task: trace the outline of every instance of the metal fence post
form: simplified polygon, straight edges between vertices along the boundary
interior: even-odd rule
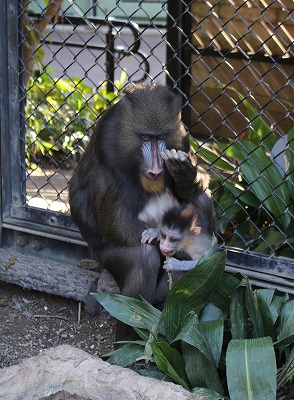
[[[187,94],[189,93],[190,77],[189,71],[190,67],[190,52],[187,46],[189,42],[191,33],[191,18],[189,12],[189,1],[185,0],[175,1],[169,0],[167,7],[167,57],[166,67],[168,72],[167,77],[167,82],[170,86],[175,87],[180,91],[185,100],[182,111],[182,117],[185,124],[189,127],[190,119],[190,113],[188,105],[189,101]]]

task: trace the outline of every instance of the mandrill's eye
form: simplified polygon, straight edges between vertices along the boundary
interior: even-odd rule
[[[144,141],[149,141],[150,139],[150,135],[144,134],[142,134],[141,137]]]

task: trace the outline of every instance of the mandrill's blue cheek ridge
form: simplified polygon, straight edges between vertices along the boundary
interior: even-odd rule
[[[151,159],[151,141],[144,141],[142,144],[142,148],[141,146],[142,152],[144,159],[145,160]]]
[[[158,139],[158,145],[159,153],[160,153],[166,150],[166,144],[165,140],[160,139],[159,141]]]

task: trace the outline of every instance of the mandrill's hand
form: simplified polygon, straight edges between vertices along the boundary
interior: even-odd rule
[[[149,228],[144,231],[143,230],[141,242],[143,244],[147,244],[145,243],[151,244],[151,242],[155,239],[157,239],[158,241],[159,235],[159,229],[157,228]]]
[[[163,160],[164,160],[169,171],[173,177],[176,183],[178,188],[183,192],[183,196],[190,195],[190,191],[194,189],[195,191],[195,184],[197,173],[197,169],[192,163],[188,154],[180,150],[177,151],[174,149],[170,150],[166,150],[160,153]]]
[[[163,265],[163,269],[168,272],[175,271],[179,271],[183,270],[182,266],[183,268],[184,263],[172,257],[170,257],[165,260]]]
[[[168,272],[177,271],[185,272],[183,271],[189,271],[195,267],[197,263],[198,259],[190,260],[178,260],[172,257],[168,257],[164,262],[163,267],[163,269]]]

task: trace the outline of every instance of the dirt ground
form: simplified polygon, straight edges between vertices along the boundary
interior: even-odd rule
[[[16,285],[0,282],[0,368],[16,364],[29,357],[37,355],[46,349],[63,344],[70,344],[98,357],[112,351],[115,334],[115,320],[104,311],[98,316],[92,317],[83,311],[79,312],[79,305],[77,301],[31,290],[26,290]]]

